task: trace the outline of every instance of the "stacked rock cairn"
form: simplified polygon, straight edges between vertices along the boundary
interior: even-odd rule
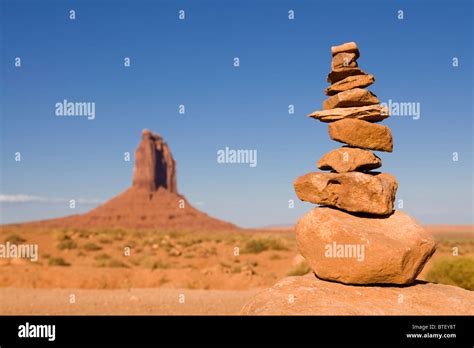
[[[388,110],[381,105],[377,97],[365,88],[375,81],[374,76],[366,73],[358,67],[359,50],[355,42],[332,47],[332,70],[326,79],[331,84],[324,92],[329,96],[323,103],[323,110],[311,113],[309,117],[327,123],[330,138],[346,145],[328,152],[318,160],[317,168],[331,172],[312,172],[297,178],[294,183],[295,192],[300,200],[320,205],[303,216],[296,225],[296,236],[298,248],[318,278],[348,284],[412,284],[436,248],[433,238],[412,218],[403,212],[394,210],[395,193],[398,187],[396,179],[391,174],[371,171],[382,166],[381,159],[369,150],[392,152],[393,148],[392,134],[387,126],[376,124],[389,116]]]

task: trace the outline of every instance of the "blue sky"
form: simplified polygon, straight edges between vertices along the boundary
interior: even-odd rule
[[[316,170],[316,162],[323,154],[341,145],[329,139],[327,125],[305,117],[308,113],[321,108],[330,68],[330,46],[356,40],[361,52],[359,67],[376,76],[376,83],[369,87],[382,101],[420,102],[421,116],[418,120],[408,117],[392,117],[382,123],[391,127],[394,138],[394,153],[377,153],[383,160],[382,170],[394,174],[400,183],[397,198],[403,199],[403,209],[423,223],[473,224],[473,150],[472,1],[466,1],[65,1],[3,1],[1,12],[1,194],[2,200],[20,200],[17,195],[26,195],[26,202],[1,202],[1,223],[47,218],[85,212],[130,186],[134,162],[123,162],[123,152],[135,152],[143,127],[162,135],[168,143],[178,164],[178,190],[200,209],[214,216],[246,227],[293,223],[313,205],[297,201],[291,184],[297,176]],[[55,116],[55,104],[63,100],[96,102],[96,116],[94,120],[79,117],[63,118]],[[258,150],[258,164],[255,168],[245,165],[217,164],[217,151],[225,148]],[[68,208],[67,199],[82,199],[74,211]],[[123,57],[131,57],[131,67],[123,67]],[[21,57],[22,67],[14,67],[14,57]],[[240,68],[233,67],[233,57],[240,57]],[[184,115],[177,113],[180,103],[187,107]],[[14,161],[14,152],[21,152],[22,162]],[[288,115],[288,104],[295,105],[295,114]],[[76,20],[69,20],[70,9],[76,10]],[[295,20],[288,20],[289,9],[295,10]],[[178,12],[185,9],[186,20],[179,20]],[[404,10],[404,20],[397,19],[397,10]],[[452,67],[452,57],[459,58],[459,67]],[[297,202],[293,209],[287,208],[290,198]],[[460,160],[452,161],[453,152],[457,152]]]

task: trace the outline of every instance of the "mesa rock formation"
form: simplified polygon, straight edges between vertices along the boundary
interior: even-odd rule
[[[135,162],[133,175],[132,186],[112,199],[83,215],[76,215],[33,223],[53,227],[109,228],[129,228],[134,229],[149,228],[172,229],[176,228],[190,230],[222,230],[237,229],[235,225],[211,217],[193,207],[184,196],[179,194],[177,190],[176,164],[169,147],[162,137],[147,130],[143,130],[141,141],[135,153]]]
[[[465,290],[443,285],[417,283],[411,287],[427,261],[435,251],[435,240],[413,218],[402,212],[393,210],[398,184],[394,175],[370,171],[382,165],[381,159],[369,150],[393,152],[393,141],[391,131],[387,126],[375,124],[389,117],[388,111],[380,105],[376,95],[363,89],[375,81],[374,77],[358,68],[357,59],[360,54],[356,44],[352,42],[332,47],[332,69],[327,78],[332,85],[324,91],[330,97],[323,102],[323,111],[315,111],[308,116],[329,124],[329,138],[346,144],[322,156],[317,165],[319,169],[332,171],[307,173],[294,181],[295,192],[300,200],[320,205],[307,213],[297,223],[295,229],[298,249],[309,265],[314,275],[286,278],[262,293],[244,307],[242,314],[458,314],[472,312],[462,308],[462,303],[472,303],[473,295]],[[407,301],[397,302],[400,296],[407,296]],[[426,298],[439,302],[434,306]]]
[[[177,194],[176,171],[176,163],[167,144],[160,135],[154,134],[148,130],[142,131],[142,140],[135,153],[135,161],[132,186],[138,188],[142,188],[153,192],[162,187],[168,191]]]

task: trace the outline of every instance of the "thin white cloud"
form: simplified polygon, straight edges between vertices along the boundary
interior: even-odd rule
[[[95,204],[103,202],[101,199],[91,198],[93,199],[81,198],[75,198],[73,197],[68,199],[64,198],[59,198],[43,197],[31,195],[23,194],[0,194],[0,203],[68,203],[71,199],[75,199],[77,204]]]

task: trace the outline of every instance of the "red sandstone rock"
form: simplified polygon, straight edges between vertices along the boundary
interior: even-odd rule
[[[318,111],[320,110],[315,111],[307,116],[318,120],[322,122],[332,122],[343,119],[348,118],[358,119],[370,122],[379,122],[390,116],[387,108],[380,105],[366,105],[368,106],[350,107],[342,107],[326,110]]]
[[[344,67],[342,68],[334,69],[329,73],[327,78],[327,82],[333,84],[350,76],[361,75],[367,75],[364,71],[357,67]]]
[[[359,75],[349,76],[344,79],[337,82],[325,89],[324,93],[327,95],[333,95],[343,91],[348,90],[355,88],[363,88],[373,84],[375,81],[374,75],[366,74],[364,75]]]
[[[142,134],[142,139],[136,151],[136,159],[134,170],[132,187],[123,192],[96,208],[84,214],[49,220],[29,223],[34,226],[55,227],[101,228],[153,229],[157,228],[161,229],[202,230],[232,230],[238,227],[234,225],[211,217],[195,208],[187,201],[185,197],[177,193],[176,174],[176,163],[167,144],[162,137],[145,129]]]
[[[332,70],[345,67],[356,67],[358,66],[356,60],[356,55],[357,54],[353,53],[342,52],[337,54],[332,58],[331,66]]]
[[[261,292],[243,307],[241,314],[250,315],[404,315],[474,315],[474,292],[453,286],[422,282],[418,282],[411,286],[365,286],[361,285],[353,286],[317,279],[312,273],[305,276],[288,277],[281,280],[272,287]]]
[[[156,191],[160,186],[173,193],[177,193],[176,172],[176,163],[167,144],[160,135],[154,134],[148,130],[143,130],[142,135],[142,140],[137,149],[135,155],[135,162],[132,187],[143,189],[150,191]]]
[[[359,58],[359,50],[357,44],[354,42],[349,42],[336,46],[332,46],[331,48],[331,52],[333,57],[341,53],[351,53],[355,54],[355,59]]]
[[[322,279],[341,282],[347,284],[411,284],[415,279],[435,250],[435,243],[433,237],[412,218],[403,212],[397,211],[386,217],[357,216],[336,209],[325,207],[320,207],[313,209],[302,217],[296,225],[296,237],[298,248],[318,277]]]
[[[379,100],[374,94],[367,90],[359,88],[352,89],[342,92],[330,97],[323,101],[323,110],[333,109],[335,108],[356,107],[379,104]]]
[[[345,143],[351,146],[366,149],[389,152],[393,152],[393,138],[389,127],[372,123],[357,119],[345,118],[329,124],[328,130],[331,139],[340,142]]]
[[[295,192],[300,200],[336,207],[350,212],[374,214],[379,215],[386,215],[392,213],[395,196],[398,185],[395,177],[387,173],[363,173],[359,172],[339,173],[333,173],[315,172],[306,174],[297,178],[294,183]]]
[[[382,165],[381,159],[370,151],[357,148],[345,147],[340,147],[342,148],[335,149],[325,154],[317,163],[317,167],[322,170],[333,170],[340,173],[355,171],[365,171],[378,168]]]

